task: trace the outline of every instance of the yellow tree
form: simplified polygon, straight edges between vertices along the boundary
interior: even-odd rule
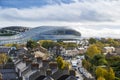
[[[0,64],[5,64],[8,60],[8,56],[6,54],[2,53],[1,55],[0,53]]]
[[[115,78],[115,74],[112,68],[109,68],[108,70],[108,74],[106,76],[106,80],[114,80]]]
[[[113,44],[114,43],[114,39],[110,38],[108,38],[107,41],[109,44]]]
[[[107,74],[108,74],[107,70],[101,67],[97,67],[96,71],[95,71],[97,78],[102,77],[104,78],[106,75]]]
[[[58,56],[56,62],[57,60],[57,62],[59,69],[69,69],[69,65],[70,67],[69,63],[64,60],[63,59],[62,57]]]
[[[101,77],[105,78],[105,80],[114,80],[115,78],[115,74],[112,68],[106,69],[101,67],[97,67],[96,71],[95,72],[98,79],[100,80],[102,80],[98,78]]]
[[[57,59],[57,61],[59,69],[64,69],[65,65],[64,61],[62,57],[58,56]]]
[[[104,49],[104,44],[98,41],[98,42],[95,43],[95,44],[102,53],[102,51],[103,47]]]
[[[95,45],[91,45],[87,50],[86,55],[90,57],[91,59],[94,55],[98,54],[102,53],[101,52],[97,46]]]
[[[105,78],[103,77],[98,77],[97,80],[105,80]]]
[[[10,47],[14,47],[19,48],[21,46],[18,44],[6,44],[3,46]]]

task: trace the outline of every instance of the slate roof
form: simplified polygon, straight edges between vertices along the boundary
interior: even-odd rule
[[[0,53],[8,53],[11,48],[9,47],[0,46]]]
[[[14,69],[0,69],[0,72],[2,75],[3,80],[14,80],[18,78],[18,77]]]

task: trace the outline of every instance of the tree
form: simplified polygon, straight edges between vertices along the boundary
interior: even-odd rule
[[[100,76],[100,77],[97,78],[97,80],[105,80],[105,78]]]
[[[114,43],[114,39],[110,38],[108,38],[107,41],[107,43],[112,44]]]
[[[97,78],[101,77],[105,78],[106,74],[108,73],[107,70],[101,67],[97,67],[96,71],[95,71]]]
[[[51,40],[41,40],[40,43],[41,46],[47,49],[52,48],[55,46],[59,46],[59,44],[55,42],[54,42]]]
[[[8,60],[8,56],[6,54],[2,53],[1,55],[0,53],[0,64],[5,64]]]
[[[64,62],[62,57],[58,56],[57,59],[58,67],[59,69],[63,69],[65,66]]]
[[[91,59],[91,63],[95,65],[96,66],[103,65],[107,65],[107,62],[104,55],[102,54],[97,54]]]
[[[90,38],[89,41],[90,44],[93,44],[97,42],[97,40],[93,38]]]
[[[91,63],[88,61],[84,59],[82,62],[83,67],[87,69],[88,70],[90,70],[91,66]]]
[[[30,41],[27,41],[26,47],[32,49],[37,47],[38,45],[38,43],[32,40],[28,40]]]
[[[21,45],[16,44],[5,44],[5,46],[10,47],[15,47],[17,48]]]
[[[107,65],[108,63],[106,59],[104,57],[103,59],[99,59],[98,61],[98,65]]]
[[[74,48],[78,47],[77,46],[77,44],[75,43],[66,43],[66,48],[70,49],[69,48],[71,49]]]
[[[58,56],[56,62],[57,60],[58,68],[61,69],[69,69],[69,63],[65,61],[64,61],[62,57]]]
[[[115,78],[115,74],[112,68],[109,68],[108,71],[108,73],[106,77],[106,80],[114,80]]]
[[[104,46],[104,44],[99,41],[94,44],[94,46],[95,44],[102,53]]]
[[[114,80],[115,78],[115,74],[112,68],[110,68],[106,69],[101,67],[97,67],[96,71],[95,71],[97,78],[102,77],[106,79],[104,80]]]
[[[120,56],[110,56],[112,57],[107,57],[107,61],[110,66],[113,67],[115,74],[116,77],[120,78]],[[117,79],[116,78],[116,80],[117,80]]]
[[[90,57],[91,59],[94,55],[98,54],[102,53],[101,52],[96,45],[91,45],[87,50],[86,55]]]

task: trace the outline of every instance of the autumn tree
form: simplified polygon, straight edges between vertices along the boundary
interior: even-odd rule
[[[3,46],[10,47],[14,47],[19,48],[21,46],[17,44],[6,44]]]
[[[106,69],[101,67],[97,67],[96,71],[95,71],[97,78],[102,77],[106,79],[104,80],[114,80],[115,78],[115,74],[112,68],[110,68]]]
[[[108,71],[106,78],[106,80],[114,80],[115,78],[115,74],[112,68],[109,68]]]
[[[101,52],[102,52],[105,45],[101,42],[99,41],[95,43],[95,44]]]
[[[101,77],[105,78],[106,74],[108,73],[107,70],[101,67],[97,67],[96,71],[95,71],[97,78]]]
[[[8,60],[8,56],[6,54],[2,53],[1,55],[0,53],[0,64],[5,64]]]
[[[98,77],[97,80],[105,80],[105,78],[103,77]]]
[[[102,53],[101,52],[96,45],[91,45],[87,50],[86,55],[91,58],[95,55],[98,54]]]
[[[58,68],[61,69],[69,69],[69,63],[65,61],[64,61],[62,57],[58,56],[56,62],[57,60]]]
[[[90,70],[91,66],[91,63],[88,61],[84,59],[82,62],[83,67],[87,69],[88,70]]]

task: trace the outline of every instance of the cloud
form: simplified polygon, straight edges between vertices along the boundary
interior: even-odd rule
[[[111,28],[107,27],[109,26],[105,27],[105,25],[103,29],[103,27],[101,28],[98,27],[102,27],[100,26],[89,26],[91,25],[87,26],[81,25],[82,26],[71,27],[73,28],[80,32],[82,35],[82,37],[92,37],[101,38],[99,37],[108,38],[120,38],[119,34],[120,36],[120,27],[116,26],[114,27],[117,27],[113,29],[113,27]],[[99,29],[96,29],[97,27],[98,28]],[[94,27],[95,27],[96,27],[95,29]]]
[[[120,14],[119,16],[120,11],[119,7],[120,3],[120,0],[71,0],[70,4],[69,2],[64,3],[60,1],[66,1],[64,0],[60,0],[57,2],[61,4],[57,5],[59,4],[52,4],[53,2],[47,2],[51,4],[42,6],[34,6],[23,8],[14,8],[16,7],[10,8],[4,7],[4,9],[1,5],[0,10],[0,27],[16,25],[17,26],[25,26],[32,27],[44,25],[58,25],[56,26],[63,25],[72,26],[81,32],[82,32],[83,36],[99,36],[104,37],[102,36],[114,37],[118,37],[120,34],[118,30],[116,29],[119,29],[120,31],[120,28],[118,28],[120,24]],[[116,26],[115,29],[110,29]],[[52,1],[54,0],[50,0],[48,1]],[[85,26],[88,25],[87,27]],[[107,28],[105,27],[108,26]],[[74,27],[75,26],[77,27]],[[100,27],[102,28],[99,28]],[[113,33],[110,33],[111,32]]]
[[[8,19],[8,22],[10,18],[11,20],[24,21],[60,21],[77,22],[98,22],[96,21],[102,22],[107,21],[105,22],[119,21],[120,17],[119,13],[120,11],[119,7],[120,3],[119,3],[120,1],[112,2],[108,0],[109,1],[102,0],[104,1],[100,0],[102,1],[92,0],[89,1],[87,0],[83,1],[82,3],[82,1],[74,3],[68,4],[64,4],[64,3],[60,5],[48,5],[41,7],[24,8],[19,9],[17,8],[0,8],[0,18],[5,20],[7,21]]]

